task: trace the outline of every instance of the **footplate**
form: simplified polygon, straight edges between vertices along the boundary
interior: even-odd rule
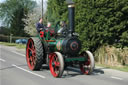
[[[88,59],[85,57],[73,57],[69,58],[65,58],[65,62],[71,62],[78,61],[83,62],[81,61],[86,61]]]

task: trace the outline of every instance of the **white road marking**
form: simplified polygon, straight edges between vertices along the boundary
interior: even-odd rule
[[[123,78],[115,77],[116,76],[111,76],[111,78],[119,80],[123,80]]]
[[[29,73],[39,77],[45,79],[43,78],[47,78],[46,77],[32,72],[20,67],[14,64],[11,65],[19,69]]]
[[[24,56],[25,58],[25,55],[17,52],[15,51],[10,51],[21,56]]]
[[[5,62],[7,61],[5,60],[0,58],[0,61]]]

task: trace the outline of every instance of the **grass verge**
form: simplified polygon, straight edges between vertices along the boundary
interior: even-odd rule
[[[9,46],[13,46],[19,49],[25,49],[26,48],[26,44],[22,44],[10,43],[4,42],[0,42],[1,45]]]
[[[124,66],[112,66],[100,64],[96,64],[96,66],[104,67],[107,68],[114,69],[126,72],[128,72],[128,65]]]

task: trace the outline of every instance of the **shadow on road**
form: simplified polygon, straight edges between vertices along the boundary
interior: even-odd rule
[[[78,76],[83,75],[79,68],[77,67],[66,67],[68,68],[64,69],[64,72],[62,78],[68,78]],[[101,74],[104,74],[104,72],[105,71],[101,70],[105,68],[95,68],[93,72],[90,76],[97,76]],[[44,71],[45,70],[50,71],[48,66],[46,65],[47,66],[42,66],[41,70],[39,71]]]
[[[93,72],[93,75],[102,74],[104,74],[104,72],[101,67],[99,70],[99,68],[95,68]]]
[[[84,75],[84,73],[83,75],[79,68],[68,67],[68,68],[64,70],[67,71],[67,72],[68,73],[63,76],[67,78],[68,77],[73,77],[77,76]],[[101,69],[96,69],[98,68],[94,69],[94,70],[91,75],[88,76],[96,76],[97,74],[97,76],[101,74],[104,74],[104,71]]]

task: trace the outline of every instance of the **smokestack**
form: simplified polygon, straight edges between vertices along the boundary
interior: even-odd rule
[[[74,2],[71,1],[73,0],[67,0],[68,6],[68,11],[69,25],[69,31],[71,35],[75,32],[75,28],[74,30],[75,26],[74,27],[75,24],[75,19],[74,21],[75,13],[75,7]]]

